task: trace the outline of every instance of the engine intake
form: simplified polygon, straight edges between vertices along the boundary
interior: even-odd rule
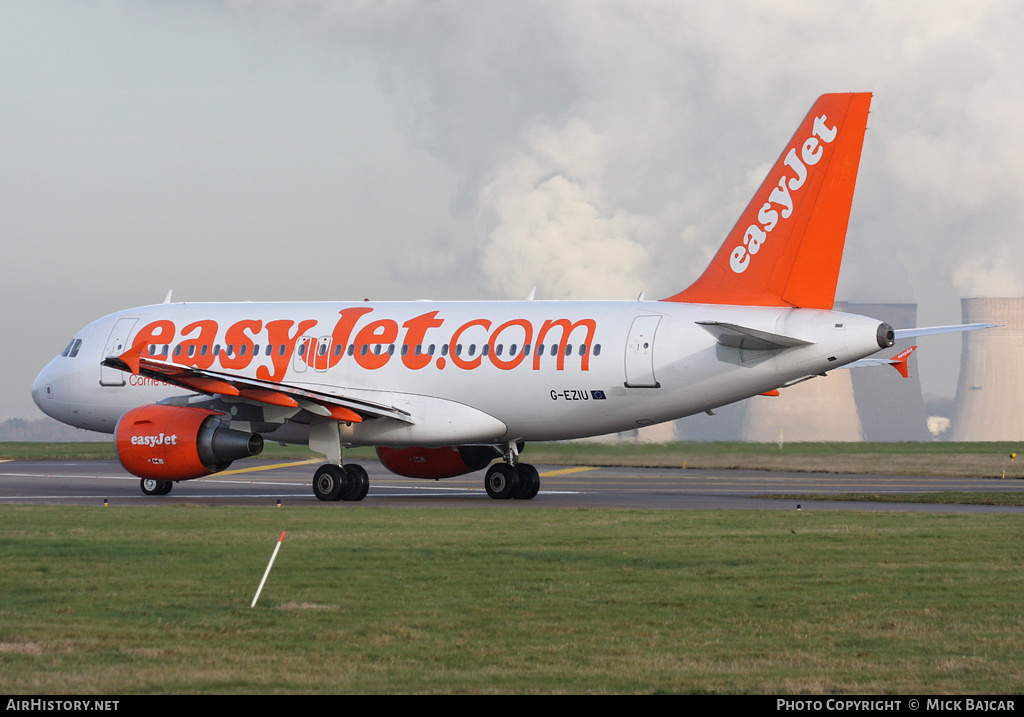
[[[227,428],[220,418],[223,414],[206,409],[158,405],[149,405],[130,410],[121,417],[115,430],[115,445],[119,460],[128,471],[142,478],[170,481],[194,479],[226,469],[234,460],[258,455],[263,450],[263,439],[261,435]]]

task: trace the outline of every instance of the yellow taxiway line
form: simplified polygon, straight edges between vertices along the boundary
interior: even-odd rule
[[[322,459],[311,459],[303,461],[287,463],[279,463],[225,471],[215,474],[218,478],[224,476],[271,470],[279,468],[306,465],[317,463],[323,463]]]

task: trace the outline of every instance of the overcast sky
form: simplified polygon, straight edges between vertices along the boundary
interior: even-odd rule
[[[41,417],[29,396],[32,378],[80,327],[109,312],[162,301],[169,289],[177,300],[523,299],[535,285],[538,299],[663,297],[679,291],[699,275],[817,96],[834,90],[875,93],[837,298],[856,302],[916,302],[920,326],[960,322],[960,297],[1024,295],[1024,42],[1024,5],[1014,1],[684,2],[363,0],[105,1],[3,0],[0,4],[0,293],[2,303],[0,417]],[[925,393],[955,393],[960,338],[922,338],[919,362]]]

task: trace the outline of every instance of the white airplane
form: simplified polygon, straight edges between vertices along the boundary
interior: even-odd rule
[[[525,442],[571,439],[623,431],[680,418],[782,388],[841,367],[886,363],[905,367],[905,356],[867,359],[902,337],[969,328],[965,326],[897,330],[876,319],[832,311],[871,95],[827,94],[817,100],[703,275],[686,290],[660,301],[346,302],[290,303],[169,303],[142,307],[109,315],[83,328],[35,380],[32,397],[43,412],[72,426],[114,434],[120,463],[139,478],[145,494],[167,494],[174,483],[225,470],[234,460],[259,454],[264,440],[305,444],[328,459],[314,474],[313,491],[320,500],[361,500],[369,490],[366,470],[341,458],[347,446],[374,446],[387,469],[405,476],[437,480],[486,468],[485,487],[491,498],[533,498],[541,485],[537,469],[518,459]]]

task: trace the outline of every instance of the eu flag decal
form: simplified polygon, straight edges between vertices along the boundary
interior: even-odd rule
[[[604,391],[593,390],[595,391],[591,391],[592,398],[596,400],[603,400],[607,398]]]

